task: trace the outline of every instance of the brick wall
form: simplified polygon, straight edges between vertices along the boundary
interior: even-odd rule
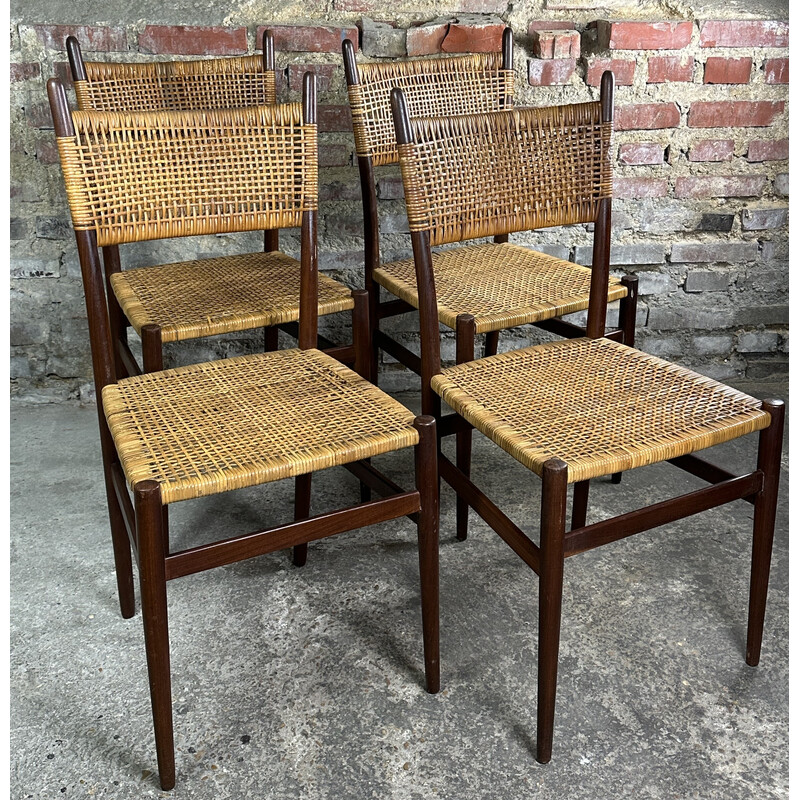
[[[641,347],[722,379],[745,378],[761,381],[786,373],[788,356],[788,23],[771,19],[726,19],[726,7],[701,19],[616,19],[591,2],[541,0],[510,6],[498,0],[464,0],[443,7],[453,15],[421,20],[406,0],[399,0],[392,20],[371,0],[333,0],[333,12],[311,14],[315,21],[297,25],[286,10],[239,25],[199,25],[184,11],[184,25],[139,23],[127,18],[110,25],[52,24],[46,19],[16,19],[11,30],[11,363],[13,391],[34,401],[91,397],[91,370],[79,270],[45,92],[45,81],[53,75],[69,79],[63,42],[69,33],[78,36],[87,59],[131,61],[160,57],[253,52],[265,22],[275,29],[280,99],[297,99],[303,72],[311,68],[318,76],[321,173],[320,264],[326,272],[356,287],[362,284],[362,217],[340,52],[342,37],[359,37],[361,58],[498,50],[504,24],[514,28],[518,103],[535,105],[596,99],[601,72],[611,68],[617,77],[613,270],[638,274],[641,288],[638,340]],[[257,234],[140,244],[122,250],[125,265],[141,265],[259,248]],[[384,259],[410,255],[401,184],[396,168],[378,171]],[[584,264],[590,259],[591,225],[522,235],[514,239]],[[171,363],[251,351],[261,346],[256,336],[240,335],[183,345],[169,354]],[[411,376],[387,358],[381,385],[398,389],[415,387]],[[386,325],[414,347],[417,325],[412,317],[389,320]],[[349,338],[346,317],[326,319],[323,326],[332,337]],[[542,334],[524,328],[505,338],[509,347],[540,340]],[[299,251],[296,233],[282,234],[289,253]],[[442,355],[453,358],[455,345],[448,339]]]

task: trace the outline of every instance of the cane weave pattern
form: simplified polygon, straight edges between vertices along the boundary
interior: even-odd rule
[[[87,80],[74,81],[78,108],[82,110],[142,112],[160,110],[196,110],[233,108],[276,103],[276,83],[274,70],[264,71],[262,55],[186,61],[151,62],[142,64],[95,62],[85,62]]]
[[[568,482],[580,481],[674,458],[768,427],[771,417],[760,409],[759,401],[713,380],[610,340],[585,338],[559,341],[500,354],[449,368],[432,379],[432,387],[452,408],[526,467],[541,475],[544,463],[555,456],[568,464]]]
[[[412,412],[340,363],[317,350],[293,349],[215,361],[127,378],[103,388],[104,411],[127,479],[132,487],[145,479],[159,482],[164,504],[277,480],[351,462],[418,443]]]
[[[502,68],[501,53],[489,53],[456,57],[362,64],[358,67],[360,84],[348,86],[357,156],[371,156],[375,165],[397,163],[398,155],[390,102],[391,89],[398,86],[405,91],[411,116],[452,115],[496,111],[512,106],[514,89],[514,71]]]
[[[431,253],[440,322],[455,330],[457,317],[461,314],[472,314],[475,318],[477,333],[500,330],[527,323],[532,323],[588,308],[591,269],[516,245],[506,243],[476,245]],[[386,289],[417,308],[419,304],[414,261],[410,259],[382,265],[373,271],[374,279]],[[625,297],[628,291],[616,278],[609,282],[608,296],[609,302]]]
[[[116,113],[112,112],[76,111],[72,115],[76,135],[57,139],[74,229],[96,231],[99,246],[162,238],[300,226],[303,212],[316,209],[318,190],[317,127],[302,122],[302,106],[298,103],[209,111]]]
[[[175,341],[291,322],[299,320],[300,262],[279,252],[246,254],[125,270],[111,275],[111,285],[121,308],[137,332],[146,324],[157,324],[161,329],[161,341]],[[349,288],[320,273],[318,314],[325,315],[353,308],[354,302]]]
[[[531,108],[461,116],[412,119],[414,142],[398,146],[410,231],[429,231],[432,245],[558,225],[595,222],[599,200],[611,196],[612,176],[610,157],[611,123],[602,123],[600,102],[540,108]]]

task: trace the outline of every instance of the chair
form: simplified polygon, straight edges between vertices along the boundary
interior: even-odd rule
[[[264,231],[264,251],[122,270],[118,244],[107,244],[103,249],[103,262],[106,271],[116,364],[119,374],[136,375],[141,371],[128,345],[127,328],[130,324],[142,338],[142,365],[145,372],[163,368],[162,344],[264,327],[265,351],[277,350],[279,328],[297,338],[299,262],[279,252],[279,230]],[[162,110],[198,110],[234,108],[276,103],[276,92],[273,36],[266,30],[261,55],[200,60],[124,63],[84,62],[77,39],[68,36],[67,47],[79,110],[131,112]],[[346,311],[355,314],[350,288],[322,274],[319,278],[319,315],[326,315]],[[354,364],[355,353],[352,345],[338,346],[320,335],[318,345],[345,363]],[[234,225],[224,229],[225,233],[241,232]]]
[[[411,116],[483,114],[513,107],[514,84],[512,30],[505,28],[501,52],[456,57],[356,64],[354,49],[349,39],[342,44],[362,191],[365,234],[365,287],[370,295],[370,325],[373,347],[370,378],[376,383],[380,348],[419,375],[421,369],[420,358],[379,328],[380,320],[419,309],[419,300],[413,259],[380,264],[379,226],[374,168],[398,162],[389,95],[392,87],[403,88]],[[473,244],[432,253],[433,267],[436,276],[439,322],[456,332],[456,363],[473,360],[475,334],[485,334],[484,356],[497,352],[500,331],[529,323],[564,337],[585,336],[586,330],[559,317],[588,308],[590,270],[559,258],[508,242],[508,235],[515,227],[514,214],[494,227],[494,243]],[[608,300],[620,300],[619,327],[607,333],[608,337],[633,346],[636,320],[637,278],[628,276],[608,281]],[[433,230],[432,246],[461,242],[490,234],[467,225],[457,230]],[[471,456],[471,434],[463,431],[457,438],[458,464],[468,475]],[[468,505],[460,499],[457,505],[457,539],[467,539]],[[459,327],[458,317],[464,313],[475,317],[474,333]],[[381,287],[400,299],[380,302]]]
[[[170,789],[175,782],[166,592],[169,580],[390,519],[409,515],[418,525],[426,680],[428,691],[438,692],[438,511],[435,422],[429,417],[418,417],[338,361],[315,348],[317,300],[317,137],[313,75],[305,74],[303,103],[200,112],[69,112],[63,85],[51,78],[48,90],[80,259],[87,306],[106,489],[122,616],[134,615],[131,547],[139,566],[143,620],[161,787]],[[98,247],[132,240],[226,230],[230,226],[245,229],[301,227],[299,348],[231,358],[130,377],[117,378]],[[174,552],[170,549],[165,512],[171,503],[292,477],[296,480],[295,522]],[[310,473],[341,464],[383,496],[379,500],[309,517]],[[416,489],[407,492],[362,460],[412,445],[416,454]],[[357,307],[367,305],[363,290],[354,297]]]
[[[542,479],[541,523],[538,546],[516,525],[449,459],[439,454],[439,474],[539,576],[537,760],[544,763],[551,759],[564,565],[568,557],[739,498],[755,505],[746,661],[752,666],[759,662],[777,498],[784,409],[779,399],[761,402],[724,385],[605,337],[612,181],[609,154],[613,108],[613,75],[604,73],[600,102],[462,116],[412,119],[402,89],[391,93],[419,292],[422,342],[423,412],[437,414],[442,399],[457,412],[441,420],[442,430],[475,427]],[[452,236],[485,235],[575,222],[594,222],[594,259],[586,336],[519,349],[442,369],[440,363],[436,276],[430,243],[452,230]],[[593,524],[585,523],[590,479],[664,460],[712,485]],[[696,451],[759,430],[757,467],[739,476],[692,455]],[[568,484],[575,485],[571,530],[565,530]],[[472,335],[476,318],[462,314],[458,323]]]

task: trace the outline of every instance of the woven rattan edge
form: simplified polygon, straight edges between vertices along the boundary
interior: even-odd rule
[[[135,443],[127,444],[122,440],[130,423],[130,414],[120,388],[132,381],[158,381],[208,367],[222,367],[248,361],[285,357],[301,352],[350,384],[355,392],[366,393],[374,397],[376,409],[382,406],[407,416],[407,427],[390,439],[380,444],[373,443],[341,450],[331,455],[324,467],[300,458],[290,463],[269,467],[212,471],[202,480],[176,485],[160,481],[162,504],[167,504],[254,486],[350,463],[404,448],[415,446],[419,440],[419,433],[413,425],[414,413],[340,362],[318,350],[312,349],[301,351],[296,349],[236,357],[215,362],[195,364],[123,379],[116,384],[107,385],[102,391],[103,409],[129,487],[134,490],[138,482],[154,479],[149,472],[132,469],[128,455],[135,449]]]
[[[577,466],[566,458],[568,484],[649,465],[698,451],[768,427],[771,418],[766,412],[754,409],[744,414],[741,420],[702,431],[687,434],[680,439],[662,447],[651,447],[643,451],[608,456],[595,464]],[[471,362],[447,368],[431,380],[431,387],[443,400],[480,431],[527,468],[541,477],[544,463],[550,458],[561,458],[557,451],[533,457],[528,450],[528,442],[515,436],[514,431],[477,399],[460,389],[452,380],[459,372],[473,369],[482,362]],[[701,385],[712,386],[754,403],[758,402],[754,398],[716,381],[646,354],[635,352],[653,362],[680,370],[696,378]],[[539,345],[524,350],[569,346],[570,341],[575,342],[586,340],[563,340]],[[514,358],[514,350],[480,360],[486,362]],[[626,346],[606,339],[596,341],[615,347],[630,350]],[[497,391],[499,387],[491,386],[490,391]]]

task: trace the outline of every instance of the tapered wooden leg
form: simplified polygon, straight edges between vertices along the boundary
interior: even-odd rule
[[[169,790],[175,786],[175,769],[171,693],[169,645],[164,547],[162,539],[162,509],[159,485],[154,481],[142,481],[134,487],[136,519],[140,564],[140,580],[145,641],[160,782],[162,789]]]
[[[279,334],[279,330],[278,326],[264,326],[264,352],[273,352],[278,350]]]
[[[379,329],[379,325],[378,312],[380,304],[380,286],[372,280],[366,287],[369,297],[369,379],[373,384],[378,385],[379,360],[379,350],[376,333]]]
[[[472,315],[463,314],[457,317],[456,336],[456,363],[463,363],[474,360],[475,332],[475,321]],[[471,469],[472,435],[472,427],[456,433],[456,463],[459,470],[469,477]],[[456,520],[456,538],[461,541],[466,540],[468,532],[469,510],[469,503],[463,498],[457,495]]]
[[[754,667],[759,663],[762,641],[778,493],[785,410],[783,401],[770,399],[762,401],[762,409],[771,415],[770,427],[761,431],[759,439],[758,468],[764,472],[764,488],[756,498],[754,510],[753,538],[746,657],[746,663]]]
[[[372,348],[370,336],[370,311],[369,292],[363,290],[353,290],[354,307],[352,320],[353,342],[355,353],[355,371],[367,380],[372,380],[372,365],[371,361],[372,353]],[[360,482],[360,498],[362,503],[370,501],[372,496],[370,486]],[[364,459],[369,463],[370,459]]]
[[[540,555],[538,682],[537,727],[537,742],[536,759],[542,764],[551,760],[554,721],[563,582],[564,538],[566,519],[567,467],[564,462],[554,458],[544,463],[542,497]]]
[[[499,331],[491,331],[486,334],[484,346],[484,357],[488,357],[497,353],[499,342]]]
[[[163,370],[163,350],[162,345],[161,330],[159,326],[149,324],[141,327],[143,371],[146,373]]]
[[[621,282],[627,289],[628,295],[620,301],[618,327],[623,331],[623,344],[634,348],[636,327],[636,314],[638,298],[638,277],[629,275],[621,277]],[[620,484],[622,479],[622,472],[612,474],[611,479],[612,484]]]
[[[589,490],[590,481],[586,480],[575,483],[573,489],[573,502],[571,528],[574,529],[585,526],[587,517]]]
[[[415,449],[416,487],[420,495],[421,508],[418,520],[418,535],[423,631],[426,689],[430,693],[437,693],[440,687],[439,640],[439,555],[438,551],[439,505],[436,426],[434,418],[429,415],[415,418],[414,425],[419,433],[419,441]]]
[[[312,473],[308,473],[295,477],[295,494],[294,517],[295,521],[309,518],[310,512]],[[298,544],[293,547],[293,564],[298,567],[304,566],[307,559],[308,543]]]

